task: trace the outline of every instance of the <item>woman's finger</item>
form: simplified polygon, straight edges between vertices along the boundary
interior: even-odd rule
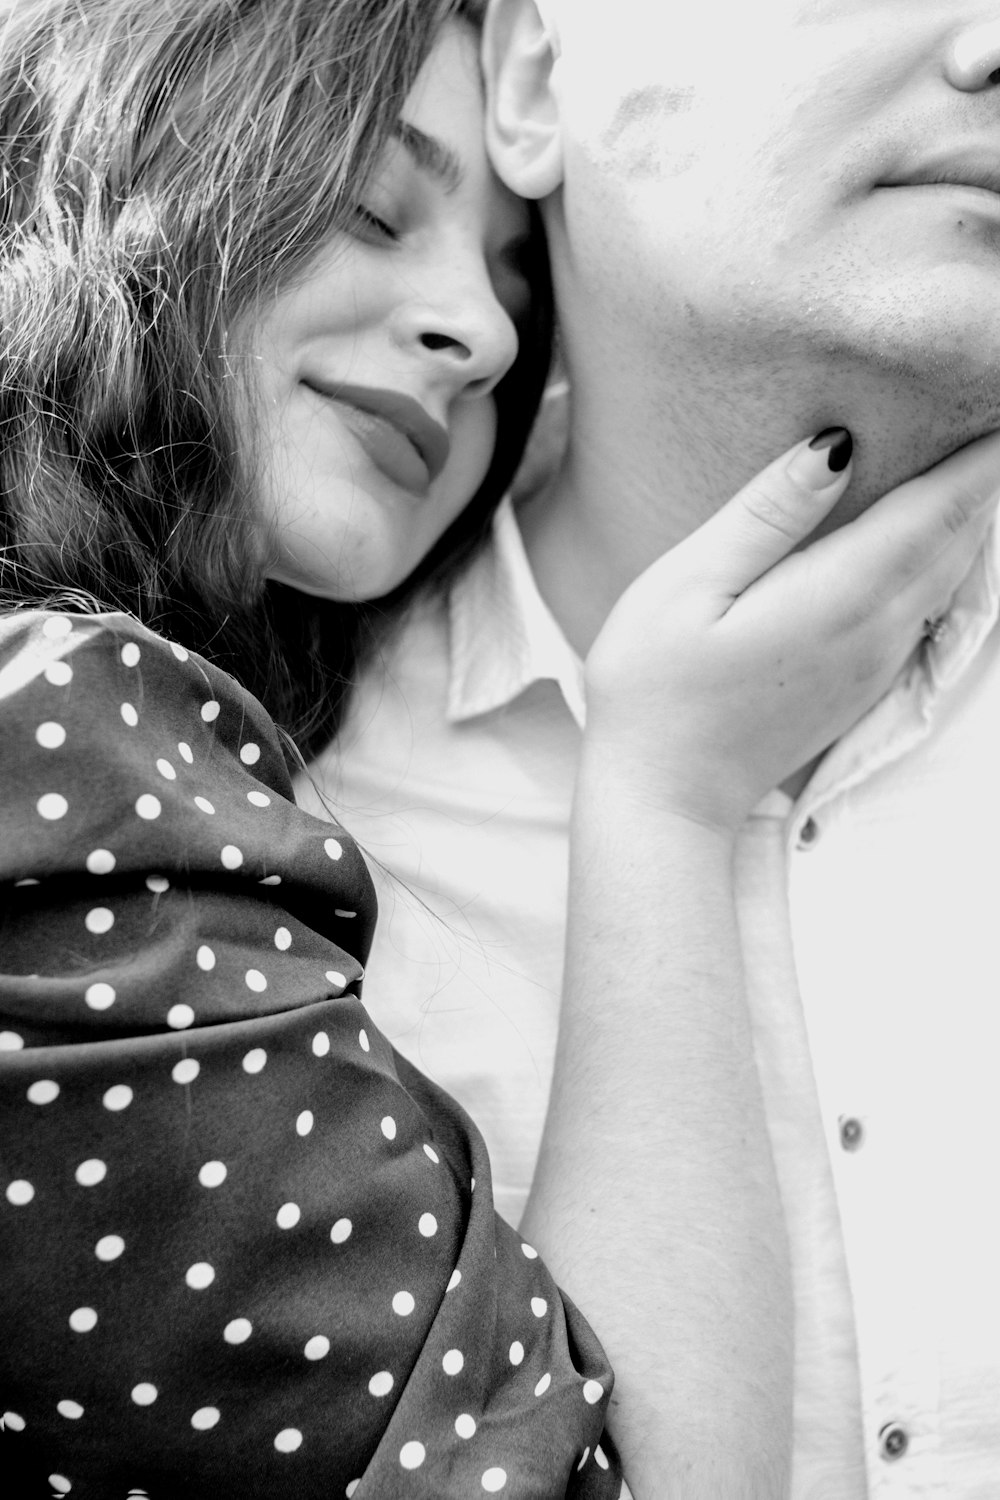
[[[800,443],[766,468],[670,554],[672,563],[710,580],[723,596],[736,597],[772,568],[810,535],[843,495],[850,481],[853,440],[846,428],[834,427]]]
[[[1000,493],[1000,433],[993,433],[955,452],[928,472],[892,491],[848,523],[818,541],[810,550],[814,564],[834,570],[832,576],[852,577],[852,592],[861,599],[894,595],[923,578],[931,595],[948,598],[968,568],[957,571],[949,588],[945,587],[950,567],[960,567],[963,559],[970,565]]]

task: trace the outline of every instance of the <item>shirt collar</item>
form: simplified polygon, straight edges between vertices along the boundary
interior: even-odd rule
[[[584,720],[583,666],[538,591],[526,554],[510,497],[503,500],[494,518],[491,545],[484,547],[451,586],[449,597],[450,669],[447,717],[454,724],[506,706],[538,680],[556,683],[571,714],[582,729]]]

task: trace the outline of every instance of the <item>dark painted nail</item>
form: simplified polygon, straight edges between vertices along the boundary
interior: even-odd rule
[[[846,468],[852,457],[854,444],[852,434],[844,427],[831,427],[821,432],[810,442],[809,447],[815,451],[827,450],[827,460],[829,468],[833,473],[840,473]]]

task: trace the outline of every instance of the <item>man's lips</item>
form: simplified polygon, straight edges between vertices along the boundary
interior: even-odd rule
[[[959,187],[977,189],[1000,197],[1000,149],[996,152],[959,154],[929,159],[897,173],[879,185],[885,187]]]
[[[375,465],[394,482],[418,495],[424,495],[444,468],[450,452],[450,440],[446,429],[433,419],[418,401],[397,391],[338,383],[327,383],[320,378],[310,377],[302,383],[339,406],[345,422]]]

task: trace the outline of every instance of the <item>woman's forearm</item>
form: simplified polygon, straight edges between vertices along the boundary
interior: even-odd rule
[[[614,766],[592,755],[581,768],[575,818],[566,980],[555,1081],[538,1170],[523,1229],[538,1242],[567,1292],[586,1310],[618,1373],[610,1420],[636,1500],[675,1496],[693,1500],[776,1500],[787,1492],[791,1418],[793,1320],[786,1240],[744,998],[731,878],[732,838],[637,800]]]

